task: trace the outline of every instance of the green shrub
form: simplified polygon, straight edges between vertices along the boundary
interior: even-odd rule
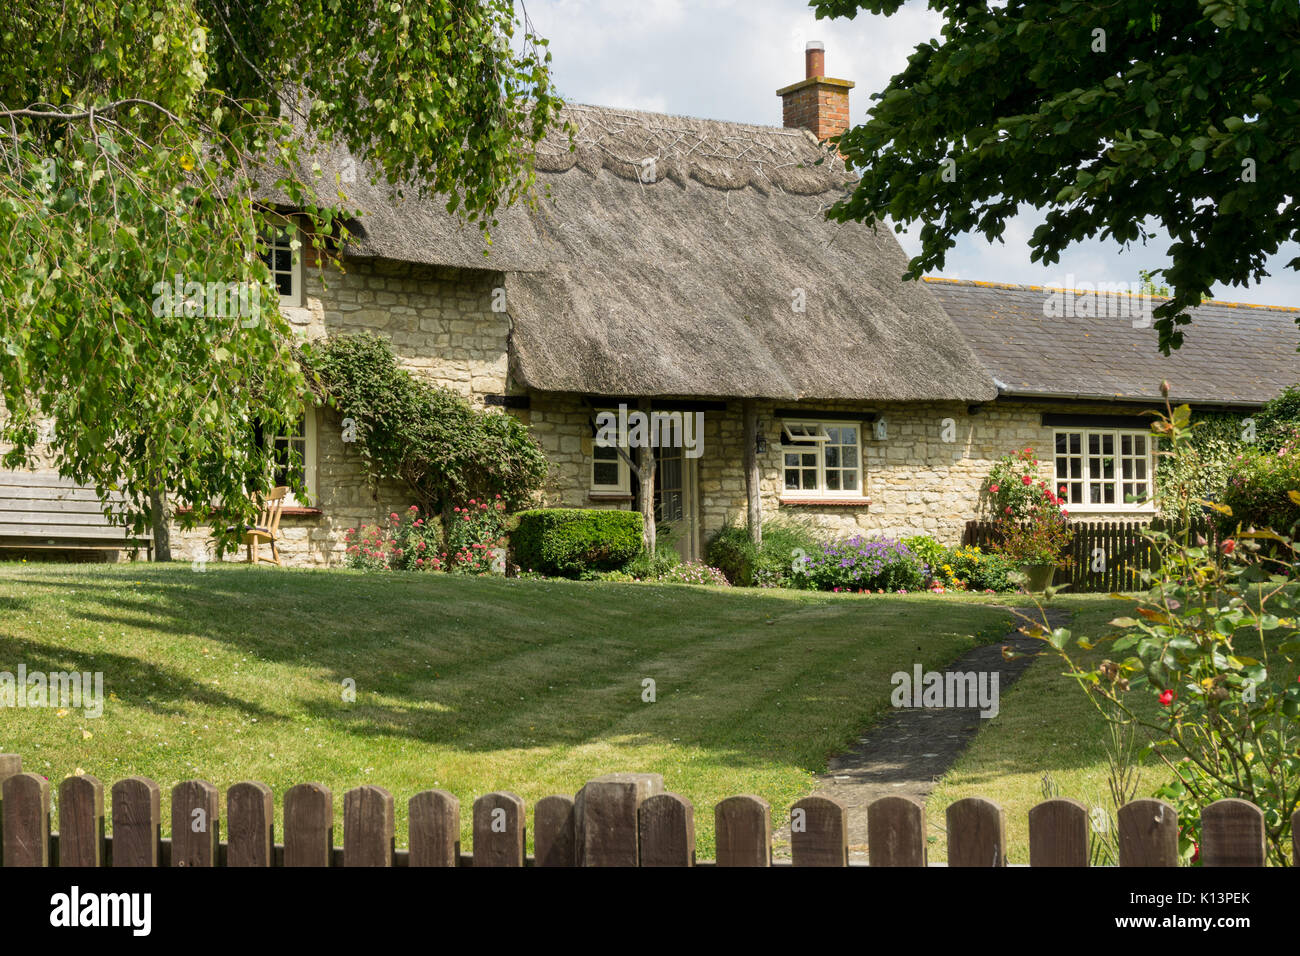
[[[972,591],[1016,591],[1017,587],[1007,576],[1018,569],[1004,554],[993,551],[984,551],[977,546],[961,546],[946,552],[938,567],[942,577],[936,576],[936,580],[945,585]]]
[[[1300,425],[1300,386],[1290,386],[1279,396],[1271,400],[1257,413],[1253,416],[1256,426],[1258,443],[1262,449],[1276,451],[1284,445],[1294,442],[1295,434]]]
[[[303,361],[319,380],[322,391],[341,416],[354,420],[357,452],[370,480],[395,479],[405,482],[425,512],[447,516],[452,505],[473,499],[504,502],[509,510],[527,502],[545,479],[549,462],[524,425],[508,413],[478,409],[456,392],[428,384],[401,367],[386,340],[370,333],[340,336],[314,343],[304,352]]]
[[[789,585],[794,563],[800,557],[820,550],[823,543],[816,530],[805,523],[780,519],[764,523],[761,549],[754,546],[744,523],[729,522],[712,537],[705,552],[709,564],[723,571],[732,585],[743,586],[777,587]]]
[[[1300,487],[1300,444],[1292,442],[1274,451],[1254,451],[1241,454],[1233,463],[1231,473],[1221,498],[1221,503],[1231,509],[1231,515],[1217,513],[1216,517],[1223,531],[1230,532],[1239,527],[1272,531],[1289,536],[1300,517],[1300,507],[1288,496],[1291,491]]]
[[[947,584],[938,570],[939,566],[947,559],[950,550],[930,536],[922,534],[900,538],[901,542],[921,561],[924,567],[924,572],[927,578],[942,584]]]
[[[639,512],[589,509],[535,509],[519,512],[511,541],[515,563],[524,570],[565,577],[578,577],[585,572],[622,570],[636,557],[642,546],[643,518]]]
[[[644,581],[656,580],[682,562],[680,556],[672,547],[658,546],[654,556],[643,550],[628,564],[625,570],[637,580]]]

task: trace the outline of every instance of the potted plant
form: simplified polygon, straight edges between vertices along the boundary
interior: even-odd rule
[[[1073,536],[1066,517],[1059,509],[1050,505],[1036,510],[1023,522],[1004,518],[998,522],[999,541],[995,548],[1010,560],[1026,578],[1024,586],[1028,591],[1042,591],[1051,586],[1055,571],[1068,566],[1069,558],[1063,555]]]
[[[1051,586],[1055,570],[1068,567],[1069,558],[1065,553],[1073,537],[1064,500],[1056,495],[1046,482],[1039,478],[1040,465],[1031,447],[1027,447],[1000,460],[991,472],[986,491],[990,510],[994,514],[997,542],[993,548],[1011,561],[1025,578],[1025,588],[1030,591],[1042,591]]]

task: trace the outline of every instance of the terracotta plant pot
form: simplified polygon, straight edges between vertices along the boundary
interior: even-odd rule
[[[1051,586],[1055,570],[1055,565],[1050,563],[1042,564],[1025,564],[1020,566],[1019,570],[1028,578],[1024,583],[1026,590],[1032,592],[1042,592]]]

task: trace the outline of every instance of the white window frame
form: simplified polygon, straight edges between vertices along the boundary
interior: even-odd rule
[[[628,462],[623,455],[616,452],[613,461],[618,467],[618,483],[613,485],[599,484],[596,480],[596,463],[608,464],[612,461],[608,458],[596,459],[596,449],[612,449],[613,446],[602,446],[597,444],[595,434],[592,439],[592,452],[589,463],[588,476],[591,494],[612,495],[631,495],[631,470]],[[617,416],[617,411],[610,409],[600,409],[593,412],[593,420],[598,419],[599,415],[606,412]],[[627,446],[619,446],[624,454],[629,454]]]
[[[783,499],[864,499],[866,492],[866,476],[863,449],[863,422],[856,420],[842,420],[788,419],[781,422],[782,442],[780,446],[780,494]],[[857,476],[856,488],[827,489],[825,451],[830,446],[829,428],[855,428],[857,438],[856,445],[837,445],[833,447],[855,447],[857,463],[853,469]],[[814,489],[793,489],[786,487],[785,475],[786,469],[785,454],[815,454],[818,487]],[[842,472],[846,469],[841,465],[831,469]],[[805,470],[801,463],[798,470]]]
[[[312,502],[318,500],[318,492],[316,476],[317,442],[317,424],[315,407],[307,407],[303,415],[303,482],[310,501],[301,501],[291,487],[285,499],[285,507],[306,508],[317,507]],[[262,439],[273,449],[276,440],[298,437],[281,434],[268,434]]]
[[[275,249],[286,249],[291,254],[291,270],[287,273],[277,272],[272,264],[268,264],[268,268],[271,272],[273,286],[277,275],[289,275],[291,287],[290,294],[279,294],[279,303],[282,308],[301,308],[304,303],[304,277],[302,254],[302,229],[296,229],[292,237],[287,233],[287,227],[292,224],[286,217],[268,217],[270,224],[269,231],[262,234],[260,239],[272,253],[271,258],[273,263]],[[295,250],[291,244],[296,239],[300,247]]]
[[[1136,513],[1150,513],[1155,511],[1155,457],[1154,438],[1149,430],[1139,429],[1083,427],[1058,427],[1053,430],[1051,446],[1054,478],[1053,492],[1059,494],[1061,486],[1067,487],[1065,508],[1071,512],[1092,513],[1127,512]],[[1113,438],[1115,463],[1113,479],[1092,476],[1089,450],[1089,438],[1094,435]],[[1123,476],[1123,463],[1124,459],[1145,461],[1148,498],[1141,502],[1124,501],[1123,487],[1126,482]],[[1068,500],[1072,485],[1080,482],[1083,486],[1083,496],[1087,499],[1093,484],[1114,483],[1116,502],[1110,503],[1072,502]],[[1057,459],[1062,458],[1081,458],[1081,478],[1073,478],[1059,473]],[[1056,452],[1057,438],[1063,436],[1080,435],[1080,455],[1069,454],[1067,437],[1067,454],[1061,455]],[[1122,455],[1123,437],[1141,436],[1145,441],[1145,455]]]

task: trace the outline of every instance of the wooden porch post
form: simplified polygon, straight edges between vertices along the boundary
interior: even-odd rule
[[[654,500],[655,488],[656,456],[654,450],[648,442],[636,451],[637,473],[639,484],[640,508],[644,520],[643,543],[646,551],[653,557],[656,550],[656,533]],[[648,420],[651,410],[650,400],[643,400],[638,403]]]
[[[747,525],[751,539],[756,546],[761,546],[762,538],[762,522],[760,492],[760,475],[757,454],[757,414],[754,399],[744,399],[742,403],[745,478],[747,501]]]

